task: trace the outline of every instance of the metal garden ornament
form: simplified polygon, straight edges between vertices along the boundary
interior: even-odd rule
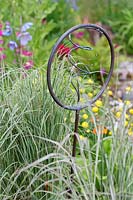
[[[79,120],[79,114],[82,109],[89,107],[98,99],[99,99],[105,90],[110,80],[113,71],[114,63],[114,51],[112,43],[110,38],[107,32],[101,27],[97,25],[91,24],[81,24],[71,28],[62,35],[58,40],[54,46],[50,55],[48,63],[47,74],[47,82],[49,91],[52,97],[57,104],[63,108],[70,110],[75,111],[75,126],[74,131],[73,142],[72,157],[76,157],[76,146],[78,130]],[[99,37],[98,41],[94,44],[91,40],[91,35],[98,35]],[[89,97],[88,94],[92,92],[93,96]],[[73,168],[71,168],[71,174],[74,174]]]

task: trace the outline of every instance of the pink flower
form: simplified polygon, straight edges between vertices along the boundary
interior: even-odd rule
[[[0,47],[0,52],[1,52],[5,49],[3,47]]]
[[[25,70],[28,70],[32,68],[33,66],[33,62],[34,61],[30,60],[26,62],[23,67],[24,67]]]
[[[4,35],[3,34],[3,31],[1,29],[0,31],[0,36]]]
[[[16,32],[16,36],[18,37],[21,33],[20,32]]]
[[[78,39],[80,39],[84,36],[84,32],[83,32],[79,31],[81,32],[75,33],[75,37]]]
[[[0,44],[3,44],[5,42],[2,40],[0,40]]]
[[[22,53],[22,55],[27,56],[28,56],[28,57],[33,55],[33,53],[29,51],[25,50],[23,50]]]
[[[0,57],[0,61],[4,60],[5,58],[6,60],[6,55],[5,54],[1,54]]]

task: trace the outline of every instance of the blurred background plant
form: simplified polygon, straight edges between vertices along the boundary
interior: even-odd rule
[[[112,35],[114,40],[116,44],[118,44],[122,47],[121,49],[123,53],[131,55],[133,54],[132,43],[133,43],[132,34],[132,22],[133,16],[132,12],[133,6],[133,2],[130,0],[118,0],[120,1],[114,0],[109,1],[111,0],[106,1],[104,0],[100,1],[100,4],[98,0],[91,1],[93,0],[86,1],[88,0],[82,0],[82,4],[80,0],[78,2],[79,6],[80,20],[84,23],[99,23]]]
[[[131,55],[133,54],[133,13],[132,9],[126,9],[128,8],[121,10],[121,17],[118,18],[116,22],[116,19],[113,19],[109,21],[108,22],[115,34],[115,40],[119,42],[118,43],[122,46],[123,46],[123,49],[124,53]]]
[[[32,39],[28,45],[27,49],[28,48],[32,51],[34,62],[34,66],[41,67],[47,62],[50,51],[55,42],[60,35],[66,30],[71,27],[74,23],[74,13],[72,6],[65,3],[64,0],[54,1],[49,0],[41,1],[34,1],[30,2],[25,0],[19,1],[21,0],[17,0],[13,1],[7,1],[7,3],[0,1],[1,5],[1,14],[0,18],[1,24],[3,24],[10,21],[10,25],[13,31],[6,39],[4,36],[5,48],[7,44],[7,40],[13,40],[15,36],[16,32],[20,32],[20,27],[22,27],[25,23],[29,22],[33,24],[32,29],[31,27],[30,34],[32,35]],[[13,52],[9,51],[6,47],[7,54],[6,59],[7,57],[7,63],[8,63],[12,64],[12,68],[14,65],[13,60],[9,59],[14,57],[13,56]],[[23,63],[19,63],[20,65]],[[64,22],[65,19],[65,24]]]

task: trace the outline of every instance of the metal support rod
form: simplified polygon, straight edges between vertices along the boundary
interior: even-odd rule
[[[77,136],[78,130],[79,116],[79,112],[80,111],[76,110],[75,115],[75,125],[74,130],[73,143],[72,153],[72,157],[76,157],[76,150]],[[71,167],[71,174],[70,172],[71,176],[74,172],[73,167]]]
[[[80,111],[76,110],[75,115],[75,125],[74,130],[73,141],[72,156],[74,159],[76,156],[76,148],[77,138],[78,130],[79,116],[79,112]],[[73,178],[74,172],[73,166],[71,166],[70,177],[71,175],[71,182],[73,182]],[[67,196],[70,200],[71,196],[69,196],[73,193],[72,192],[71,188],[68,189],[68,195]]]

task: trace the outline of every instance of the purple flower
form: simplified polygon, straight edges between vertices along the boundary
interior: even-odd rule
[[[24,24],[21,28],[21,32],[24,32],[28,30],[26,29],[28,29],[34,24],[32,22],[28,22]]]
[[[3,34],[1,35],[6,36],[10,36],[12,33],[12,29],[9,22],[6,22],[6,27],[4,31],[3,29]]]
[[[10,41],[8,45],[11,50],[13,51],[14,49],[18,47],[17,43],[14,41]]]
[[[101,68],[100,71],[101,75],[105,75],[106,74],[106,70],[103,68]]]
[[[18,39],[19,41],[20,39],[20,44],[23,46],[27,45],[28,42],[32,40],[32,37],[29,32],[21,32],[23,33],[19,33],[17,37]]]
[[[5,42],[2,40],[0,40],[0,44],[3,44]]]

